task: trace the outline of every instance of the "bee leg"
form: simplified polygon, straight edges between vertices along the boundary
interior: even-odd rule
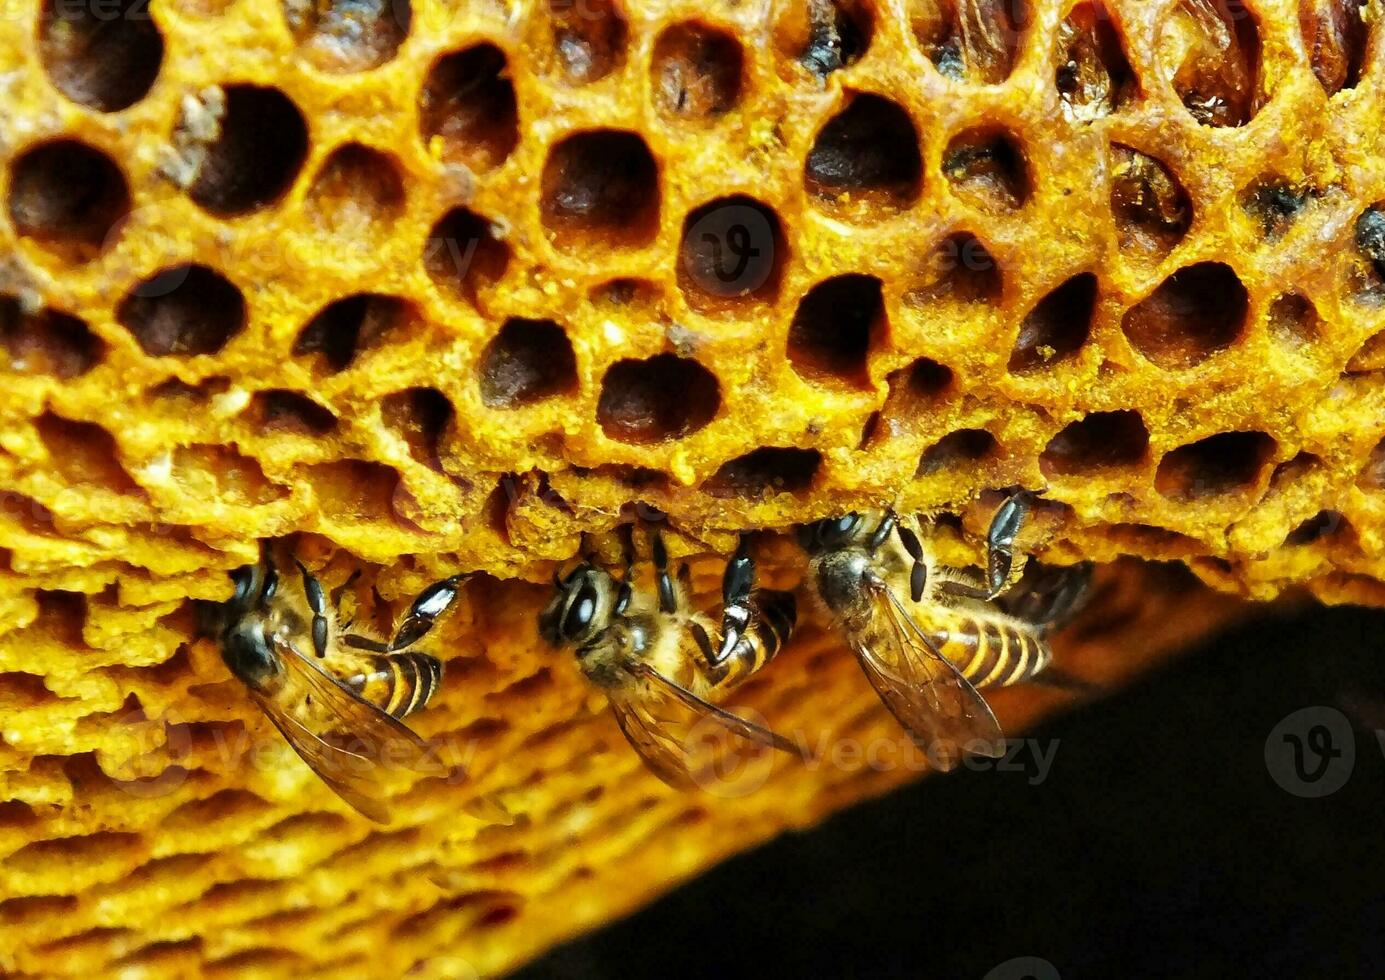
[[[746,539],[742,535],[735,553],[728,562],[724,571],[723,583],[722,642],[713,663],[719,663],[727,659],[735,649],[750,624],[752,614],[750,604],[755,574],[755,563],[746,550]]]
[[[326,615],[326,597],[320,581],[296,557],[294,561],[301,573],[306,599],[313,615],[312,632],[314,651],[318,658],[326,657],[329,625]]]
[[[897,535],[911,560],[910,587],[911,598],[916,603],[922,599],[927,581],[927,570],[920,541],[914,531],[902,524],[896,526]]]
[[[431,630],[437,618],[447,611],[457,598],[461,586],[467,576],[459,574],[437,582],[424,589],[415,599],[387,648],[387,652],[399,652],[414,644]]]
[[[655,531],[652,537],[651,551],[655,566],[660,608],[663,613],[670,614],[677,611],[677,594],[669,571],[667,550],[660,533]]]
[[[1014,542],[1030,510],[1032,493],[1021,490],[1011,496],[997,509],[987,533],[987,582],[989,589],[988,599],[993,599],[1004,590],[1009,580],[1014,560]]]

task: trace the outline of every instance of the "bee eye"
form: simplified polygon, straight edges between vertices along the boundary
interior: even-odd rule
[[[855,512],[851,512],[836,519],[821,520],[816,526],[816,543],[821,548],[838,548],[846,544],[859,528],[862,520],[861,515]]]
[[[595,589],[589,584],[584,583],[571,603],[562,621],[561,630],[562,635],[570,640],[580,637],[590,626],[595,615],[597,604],[597,595]]]
[[[236,603],[243,603],[247,598],[254,579],[254,571],[252,566],[247,565],[239,568],[232,572],[230,576],[235,586],[235,591],[231,602]]]

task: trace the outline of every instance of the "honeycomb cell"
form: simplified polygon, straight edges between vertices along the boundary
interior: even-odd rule
[[[992,433],[984,429],[964,428],[948,434],[926,449],[921,456],[916,475],[921,476],[932,476],[953,468],[966,466],[998,455],[1000,449],[998,441]]]
[[[1155,489],[1165,497],[1184,501],[1235,493],[1248,493],[1258,485],[1265,466],[1276,450],[1276,441],[1262,432],[1233,431],[1214,435],[1171,451],[1163,456],[1156,471]]]
[[[419,99],[420,132],[424,141],[446,163],[460,163],[479,173],[493,169],[505,161],[519,142],[519,121],[517,101],[505,54],[493,44],[482,43],[445,55],[436,60],[430,69]]]
[[[70,486],[103,487],[119,494],[134,494],[142,491],[122,464],[118,443],[110,432],[93,422],[71,419],[46,411],[34,423],[39,438],[50,457],[53,468]]]
[[[1269,336],[1284,348],[1297,349],[1308,347],[1318,339],[1320,328],[1320,318],[1314,305],[1310,300],[1298,293],[1286,293],[1276,298],[1270,305],[1267,318]]]
[[[732,109],[740,97],[743,72],[743,53],[739,42],[731,34],[696,23],[681,23],[667,28],[656,41],[651,64],[651,88],[656,107],[669,118],[714,119]]]
[[[702,313],[732,315],[744,310],[747,304],[772,302],[777,296],[788,249],[779,218],[770,207],[750,197],[739,195],[713,200],[693,210],[684,221],[677,267],[677,282],[690,307]]]
[[[1008,364],[1010,371],[1023,372],[1049,366],[1074,355],[1085,343],[1089,335],[1096,305],[1098,283],[1095,274],[1083,273],[1069,279],[1049,293],[1027,314],[1022,322]]]
[[[163,270],[141,282],[126,294],[117,307],[116,318],[135,338],[145,353],[151,356],[186,356],[217,353],[246,324],[246,305],[240,290],[218,273],[203,265],[184,264]]]
[[[158,76],[164,53],[163,38],[150,13],[147,0],[44,0],[39,17],[39,56],[51,83],[71,101],[106,113],[126,109],[146,96]]]
[[[1114,144],[1111,150],[1112,183],[1110,201],[1121,248],[1132,254],[1158,259],[1169,253],[1185,236],[1192,222],[1193,210],[1188,195],[1180,182],[1163,163],[1130,147]]]
[[[1298,524],[1286,537],[1283,543],[1285,547],[1302,547],[1324,540],[1343,542],[1354,539],[1354,531],[1350,524],[1340,512],[1333,510],[1323,510]]]
[[[1233,128],[1249,122],[1261,104],[1261,49],[1258,20],[1253,10],[1241,0],[1178,0],[1161,22],[1156,43],[1157,56],[1174,89],[1188,111],[1202,125]]]
[[[120,223],[130,212],[130,197],[124,174],[106,154],[76,139],[60,139],[25,150],[12,164],[9,184],[8,211],[16,232],[22,237],[29,238],[66,262],[85,262],[97,256],[111,242]]]
[[[871,348],[881,340],[886,329],[881,283],[875,276],[848,273],[817,283],[800,301],[790,327],[787,351],[789,362],[801,377],[819,383],[842,383],[861,388],[869,387],[868,356]]]
[[[1139,413],[1131,410],[1092,413],[1066,426],[1050,440],[1040,457],[1040,467],[1045,476],[1074,476],[1117,467],[1139,466],[1148,456],[1149,433]]]
[[[658,167],[642,137],[638,133],[615,130],[597,130],[571,135],[552,148],[542,174],[542,219],[556,248],[576,255],[589,248],[616,247],[637,247],[647,244],[658,233],[661,196]]]
[[[496,408],[517,408],[577,390],[576,360],[572,345],[563,329],[553,321],[510,318],[482,352],[478,368],[481,397],[486,406]]]
[[[1126,312],[1121,327],[1136,350],[1159,367],[1172,370],[1192,367],[1235,343],[1243,333],[1248,305],[1248,294],[1234,271],[1223,263],[1203,262],[1179,270],[1167,278],[1150,294]]]
[[[954,372],[947,366],[929,358],[923,357],[916,360],[904,371],[905,389],[912,397],[921,401],[930,401],[939,397],[951,389],[954,381]]]
[[[995,214],[1010,212],[1022,207],[1028,199],[1032,189],[1029,169],[1017,140],[1008,132],[992,129],[972,129],[959,134],[950,141],[943,157],[943,171],[956,194],[974,207]]]
[[[403,440],[413,460],[441,471],[440,450],[443,438],[455,415],[453,404],[441,391],[431,387],[416,387],[386,396],[381,405],[381,417],[387,427]]]
[[[597,409],[598,420],[608,437],[627,443],[651,443],[680,438],[703,428],[716,416],[721,404],[720,387],[715,375],[696,360],[667,353],[643,360],[626,359],[611,365],[603,378]]]
[[[945,78],[984,84],[997,84],[1005,81],[1012,72],[1026,27],[1033,17],[1029,4],[1023,0],[911,0],[908,6],[908,16],[915,39],[924,54]]]
[[[898,104],[878,95],[857,93],[851,97],[846,107],[821,127],[805,163],[805,185],[817,202],[831,212],[859,218],[871,217],[876,212],[895,212],[907,207],[918,197],[922,184],[922,164],[918,134],[910,117]]]
[[[959,232],[944,239],[930,253],[905,295],[905,300],[916,307],[940,303],[969,304],[990,304],[998,301],[1002,295],[1003,279],[999,265],[984,244],[970,232]]]
[[[334,150],[313,179],[304,201],[304,213],[322,233],[357,241],[388,230],[388,225],[402,214],[406,203],[404,184],[397,165],[389,155],[356,143],[350,143]]]
[[[1276,176],[1270,175],[1258,179],[1242,191],[1239,200],[1241,208],[1257,224],[1266,241],[1275,241],[1287,233],[1317,194],[1316,190]]]
[[[724,463],[702,486],[703,491],[714,497],[739,497],[758,498],[780,493],[798,493],[808,490],[812,485],[822,462],[821,453],[816,450],[784,447],[762,447]]]
[[[1106,6],[1099,0],[1080,3],[1071,10],[1058,31],[1059,58],[1055,81],[1062,109],[1067,118],[1077,121],[1090,121],[1114,113],[1138,95],[1138,84],[1125,53],[1121,36]]]
[[[284,17],[298,47],[298,54],[319,71],[335,74],[361,72],[376,68],[392,60],[409,33],[412,17],[411,0],[281,0]]]
[[[299,392],[287,389],[270,389],[258,392],[254,395],[247,413],[252,425],[263,434],[285,433],[318,437],[329,435],[338,428],[338,420],[331,410]]]
[[[63,380],[80,377],[99,363],[106,350],[104,342],[93,334],[85,322],[72,315],[46,308],[33,313],[26,312],[17,299],[0,294],[0,349],[4,355],[3,369],[21,374],[48,375]]]
[[[782,55],[821,79],[860,60],[869,48],[874,31],[875,15],[870,6],[861,0],[808,0],[804,3],[788,5],[776,28],[778,47]]]
[[[1369,7],[1365,0],[1299,0],[1299,25],[1314,75],[1330,97],[1340,91],[1356,88],[1365,68],[1371,32],[1365,17]]]
[[[291,352],[296,356],[318,356],[323,367],[333,374],[349,367],[360,353],[378,348],[418,316],[411,303],[398,297],[371,293],[362,293],[334,301],[318,312],[297,336]]]
[[[558,64],[567,80],[578,85],[597,81],[616,71],[624,62],[628,40],[628,26],[615,0],[548,0],[553,42]]]
[[[510,261],[510,247],[498,237],[491,222],[472,211],[458,207],[447,213],[432,228],[423,250],[423,264],[431,279],[444,294],[478,307],[481,296],[503,278]]]
[[[224,88],[225,109],[217,138],[210,144],[188,192],[194,203],[217,216],[234,216],[259,209],[276,202],[293,183],[306,157],[308,146],[307,126],[300,111],[282,92],[273,88],[238,84]]]

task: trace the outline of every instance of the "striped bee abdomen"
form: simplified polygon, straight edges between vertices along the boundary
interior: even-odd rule
[[[976,687],[1002,687],[1028,680],[1046,668],[1051,660],[1051,649],[1037,632],[1020,628],[1009,622],[968,616],[953,624],[946,632],[946,639],[940,646],[940,652]]]
[[[395,718],[402,718],[425,706],[436,692],[442,680],[443,664],[436,658],[427,654],[409,651],[395,654],[376,654],[369,658],[370,670],[344,678],[345,682],[364,700],[377,705]]]
[[[723,661],[710,672],[709,680],[716,686],[734,685],[767,664],[791,638],[797,619],[796,599],[793,593],[776,590],[761,590],[755,595],[755,613],[748,628]]]

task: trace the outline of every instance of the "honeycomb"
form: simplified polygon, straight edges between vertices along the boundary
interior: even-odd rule
[[[768,578],[792,580],[793,552],[773,534],[796,522],[883,503],[938,513],[945,545],[969,560],[1001,487],[1046,488],[1038,547],[1049,561],[1181,561],[1214,590],[1263,600],[1300,586],[1329,602],[1385,602],[1385,170],[1379,1],[1056,0],[751,0],[367,0],[12,0],[0,27],[0,831],[0,970],[31,974],[405,971],[428,977],[493,973],[623,910],[723,855],[912,775],[845,765],[781,772],[744,800],[680,798],[647,777],[572,666],[535,647],[533,617],[552,567],[632,518],[664,521],[679,554],[727,554],[740,530],[762,528]],[[335,584],[365,567],[358,602],[383,624],[426,582],[461,569],[487,573],[437,636],[451,680],[417,727],[469,746],[470,783],[415,786],[388,831],[360,822],[288,755],[198,632],[198,605],[228,596],[227,570],[257,558],[260,540],[286,537]],[[840,645],[809,622],[799,642],[742,697],[786,730],[898,737]],[[1237,608],[1119,566],[1100,620],[1065,655],[1114,683]],[[1001,718],[1020,725],[1063,700],[1051,691],[1000,692]],[[515,823],[486,826],[462,813],[468,795],[499,794]]]

